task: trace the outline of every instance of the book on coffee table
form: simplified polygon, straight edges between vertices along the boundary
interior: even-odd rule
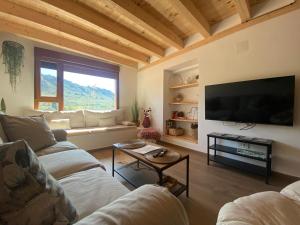
[[[147,145],[141,148],[133,149],[132,151],[143,155],[147,154],[147,153],[161,149],[161,147],[159,146],[149,145]]]

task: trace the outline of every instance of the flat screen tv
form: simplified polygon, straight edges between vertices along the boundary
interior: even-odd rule
[[[293,126],[294,91],[295,89],[295,76],[287,76],[281,77],[246,81],[205,86],[205,120],[211,120],[228,121],[244,123],[263,124],[271,124],[278,125]]]

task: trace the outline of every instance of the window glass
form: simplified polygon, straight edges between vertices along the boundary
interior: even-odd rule
[[[38,109],[40,110],[49,111],[58,111],[58,103],[56,102],[40,102],[39,105]]]
[[[111,110],[116,108],[116,80],[114,79],[101,77],[82,74],[69,72],[64,71],[64,110],[90,109],[91,110]]]
[[[40,78],[41,82],[40,81],[41,87],[41,96],[46,97],[56,97],[57,95],[57,65],[54,63],[45,62],[41,62],[40,73],[41,74]]]

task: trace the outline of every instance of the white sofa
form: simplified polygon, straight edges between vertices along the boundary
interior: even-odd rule
[[[73,143],[79,147],[86,150],[92,150],[99,149],[111,146],[115,143],[125,141],[136,138],[137,134],[137,126],[130,126],[122,125],[125,116],[123,115],[125,114],[124,110],[114,110],[105,112],[97,111],[86,110],[68,111],[52,112],[36,110],[26,109],[24,112],[24,116],[36,116],[43,115],[49,123],[51,128],[51,121],[64,120],[69,120],[69,127],[57,127],[66,130],[67,134],[67,140]],[[113,117],[115,120],[115,124],[108,126],[99,126],[99,122],[106,119]]]
[[[218,216],[217,225],[295,225],[300,224],[300,180],[284,188],[280,193],[272,191],[257,193],[252,195],[239,198],[232,202],[225,204],[221,209]]]

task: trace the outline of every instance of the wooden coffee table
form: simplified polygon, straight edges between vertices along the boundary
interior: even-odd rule
[[[124,179],[131,185],[136,188],[141,186],[145,184],[157,184],[161,186],[165,185],[167,181],[166,179],[171,177],[165,175],[164,171],[173,166],[185,160],[186,162],[186,180],[185,185],[177,181],[175,186],[170,190],[175,196],[178,196],[185,191],[188,198],[189,196],[189,154],[181,154],[180,158],[172,163],[160,164],[154,163],[146,159],[144,155],[134,152],[130,149],[126,149],[122,148],[122,143],[118,143],[113,145],[112,154],[112,177],[116,173]],[[124,153],[135,159],[133,162],[115,168],[115,164],[116,150]],[[171,152],[172,150],[167,149]],[[149,143],[152,145],[154,143]]]

